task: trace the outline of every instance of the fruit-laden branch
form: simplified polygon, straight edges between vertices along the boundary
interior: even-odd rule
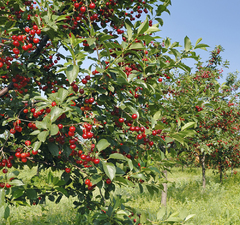
[[[41,51],[45,45],[46,45],[48,40],[49,40],[49,36],[47,35],[46,34],[39,44],[34,52],[31,56],[29,60],[28,59],[28,63],[34,61],[34,59],[40,55]]]
[[[28,60],[28,64],[29,63],[34,60],[34,59],[40,55],[41,51],[45,45],[46,45],[48,40],[49,40],[49,36],[47,35],[45,35],[43,39],[41,41],[39,45],[32,55],[31,54],[31,58]],[[12,90],[14,86],[13,87],[13,83],[12,81],[9,85],[1,90],[0,91],[0,97],[8,93],[9,90]]]

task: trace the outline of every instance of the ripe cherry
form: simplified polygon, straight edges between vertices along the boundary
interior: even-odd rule
[[[124,122],[124,118],[119,118],[119,122],[122,123]]]
[[[30,144],[31,146],[31,141],[27,140],[26,142],[25,140],[25,145],[29,146]]]
[[[63,128],[63,125],[62,124],[58,124],[58,128],[61,129]]]
[[[33,155],[37,155],[38,153],[38,151],[34,151],[33,149],[32,154]]]
[[[85,182],[86,185],[89,185],[90,184],[90,180],[88,179],[86,179]]]
[[[108,178],[106,181],[107,184],[111,184],[111,180]]]
[[[55,105],[56,107],[56,102],[54,100],[51,105],[54,107]]]
[[[66,168],[65,171],[66,173],[70,173],[71,171],[71,169],[70,168]]]
[[[133,114],[132,117],[132,119],[136,119],[137,118],[137,114]]]
[[[90,9],[94,9],[95,8],[95,4],[93,3],[92,2],[89,6]]]
[[[39,39],[38,38],[34,38],[33,41],[35,44],[39,43]]]
[[[94,164],[99,164],[100,162],[100,160],[98,159],[94,159],[93,163],[94,161]]]
[[[12,187],[11,186],[11,185],[7,183],[6,186],[8,188]]]
[[[81,13],[85,13],[86,11],[86,7],[82,6],[80,9]]]
[[[69,127],[69,131],[71,132],[75,132],[76,128],[74,126],[70,126],[72,127]]]

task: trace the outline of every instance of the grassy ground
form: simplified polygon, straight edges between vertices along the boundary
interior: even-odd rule
[[[173,168],[172,173],[167,174],[170,182],[168,185],[168,209],[174,211],[181,211],[185,210],[188,214],[196,214],[187,224],[202,225],[215,225],[240,224],[240,195],[239,191],[240,177],[240,172],[230,178],[230,174],[221,186],[219,183],[219,179],[218,175],[214,175],[211,171],[207,170],[207,183],[205,191],[202,189],[201,182],[201,172],[199,168],[195,169],[185,168],[182,173],[181,168]],[[77,211],[72,206],[73,199],[63,198],[59,204],[55,204],[49,201],[42,207],[38,205],[34,206],[26,207],[11,208],[11,215],[10,220],[11,224],[18,225],[22,224],[27,225],[50,224],[67,225],[76,224]],[[140,194],[137,188],[133,190],[125,189],[119,189],[118,191],[124,194],[133,196],[135,200],[130,202],[129,205],[138,208],[140,212],[143,210],[152,214],[156,214],[160,207],[161,198],[161,194],[155,194],[152,196],[147,192]],[[27,173],[35,173],[35,171],[31,170]]]

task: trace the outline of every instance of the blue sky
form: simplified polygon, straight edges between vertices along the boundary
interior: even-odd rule
[[[172,39],[172,41],[178,41],[183,46],[185,36],[188,36],[194,45],[198,38],[203,38],[202,43],[208,44],[211,47],[207,50],[212,50],[217,45],[221,45],[226,50],[221,55],[223,59],[230,61],[229,69],[224,68],[223,74],[225,78],[229,72],[240,71],[240,0],[233,0],[229,1],[225,0],[203,0],[199,1],[195,0],[172,0],[172,4],[169,8],[171,15],[165,13],[161,14],[165,24],[160,28],[161,30],[158,36],[164,37],[168,37]],[[198,52],[203,60],[204,61],[208,60],[209,56],[208,52],[202,50]]]

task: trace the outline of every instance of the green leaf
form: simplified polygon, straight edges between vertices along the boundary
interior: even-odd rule
[[[14,191],[12,196],[15,200],[16,199],[22,196],[24,192],[24,190],[22,189],[18,189]]]
[[[129,42],[132,38],[132,29],[130,25],[128,24],[130,23],[125,22],[126,30],[127,28],[127,34],[128,40]]]
[[[164,207],[160,207],[162,208],[158,211],[157,216],[157,220],[163,220],[163,218],[166,213],[166,208]]]
[[[131,110],[132,114],[136,114],[137,116],[137,118],[139,118],[139,114],[137,110],[131,106],[129,105],[127,105],[127,109],[128,108]]]
[[[37,141],[35,142],[34,142],[33,146],[33,150],[36,151],[40,148],[41,144],[41,142]]]
[[[43,132],[39,133],[37,137],[38,137],[38,138],[41,142],[45,142],[46,139],[49,134],[49,131],[41,131]]]
[[[90,47],[96,40],[96,38],[86,38],[87,42],[89,45]]]
[[[26,192],[27,197],[31,200],[33,200],[37,199],[37,192],[33,189],[27,189]]]
[[[77,78],[79,71],[79,66],[77,65],[71,65],[67,67],[66,74],[69,82],[71,85],[73,81]]]
[[[23,186],[24,184],[21,180],[15,179],[14,179],[8,183],[11,185],[18,186]]]
[[[185,51],[189,51],[191,48],[191,43],[190,39],[186,36],[184,39],[184,47]]]
[[[100,42],[102,42],[106,40],[112,39],[113,37],[113,36],[105,34],[104,35],[100,37]]]
[[[149,26],[148,18],[146,18],[146,19],[139,27],[137,33],[138,35],[142,34],[146,31],[148,30]]]
[[[4,215],[4,219],[7,219],[10,215],[10,209],[8,205],[7,205],[5,209]]]
[[[143,180],[144,180],[145,182],[146,178],[142,173],[137,173],[139,174],[131,175],[131,177]]]
[[[196,42],[195,46],[199,45],[197,44],[201,42],[202,38],[199,38]]]
[[[54,156],[58,156],[59,154],[59,147],[54,143],[48,143],[48,148],[52,155]]]
[[[109,180],[113,180],[113,179],[115,176],[116,172],[116,168],[112,163],[108,163],[104,162],[103,165],[104,173],[105,171],[106,175],[111,179]]]
[[[131,159],[127,159],[129,167],[132,172],[133,169],[133,164]]]
[[[50,114],[51,118],[51,122],[53,122],[57,120],[63,113],[63,109],[60,108],[56,106],[54,106],[51,110]]]
[[[115,154],[112,154],[108,157],[111,158],[116,159],[127,160],[127,159],[124,155],[117,153],[113,153]]]
[[[157,27],[153,26],[151,27],[149,27],[145,33],[149,34],[160,31],[161,30]]]
[[[186,130],[184,129],[190,128],[196,125],[196,122],[188,122],[188,123],[184,125],[181,129],[181,131]]]
[[[101,139],[97,144],[96,146],[99,152],[100,151],[101,151],[107,148],[110,144],[106,139]]]
[[[209,45],[203,44],[199,44],[195,46],[195,49],[199,48],[204,50],[208,50],[205,48],[210,46]]]
[[[140,42],[136,43],[134,43],[128,48],[132,50],[134,49],[138,50],[141,49],[145,49],[144,45]]]
[[[50,130],[50,132],[51,136],[55,135],[59,132],[59,128],[56,124],[52,124]]]
[[[161,116],[161,111],[158,111],[154,114],[153,119],[155,120],[159,120]]]
[[[2,189],[1,187],[0,192],[0,206],[4,205],[5,201],[5,189]]]
[[[187,216],[184,221],[186,221],[195,216],[195,214],[191,214]]]
[[[58,98],[60,99],[61,103],[65,100],[69,93],[67,92],[69,91],[63,88],[60,88],[58,91]]]

